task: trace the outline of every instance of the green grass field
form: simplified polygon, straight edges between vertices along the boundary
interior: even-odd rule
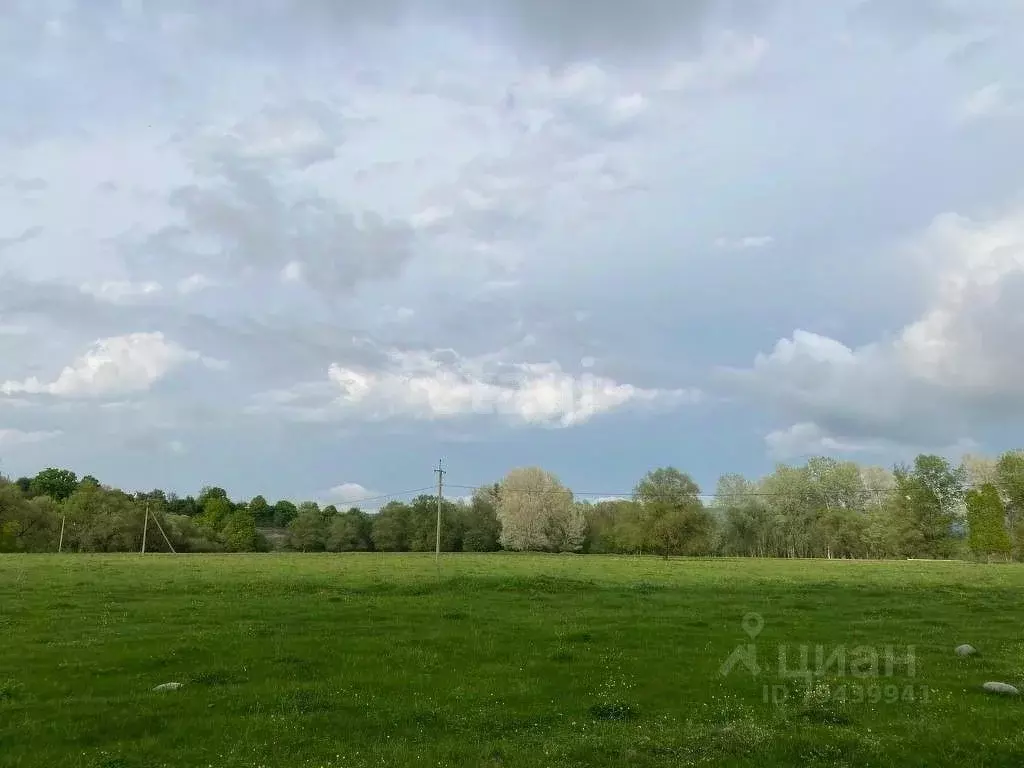
[[[979,690],[985,680],[1024,683],[1024,567],[933,562],[697,561],[602,556],[448,555],[437,568],[432,555],[17,555],[0,557],[0,766],[231,766],[728,766],[1024,766],[1024,699],[993,696]],[[895,648],[897,663],[877,676],[838,675],[834,664],[819,694],[805,701],[802,683],[779,670],[779,646],[792,670],[804,645],[813,668],[817,646],[855,658],[854,647]],[[739,645],[755,644],[760,675],[741,664],[722,676],[720,667]],[[763,628],[751,639],[741,621],[748,612],[763,616]],[[977,657],[959,659],[952,650],[966,641],[980,649]],[[153,687],[172,680],[186,684],[178,690],[154,692]]]

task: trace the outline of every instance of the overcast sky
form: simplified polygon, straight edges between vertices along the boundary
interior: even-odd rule
[[[1024,7],[1017,0],[838,0],[834,2],[681,0],[249,0],[244,3],[131,0],[5,0],[0,30],[0,471],[13,476],[62,465],[129,489],[163,487],[183,494],[216,483],[233,495],[345,501],[430,486],[440,456],[453,486],[493,482],[512,467],[538,463],[580,493],[625,493],[650,468],[671,464],[691,473],[707,492],[722,472],[765,473],[776,463],[824,453],[887,466],[926,450],[950,455],[1024,447]]]

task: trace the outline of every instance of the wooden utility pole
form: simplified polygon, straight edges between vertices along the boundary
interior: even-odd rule
[[[439,562],[440,548],[440,534],[443,491],[443,477],[446,471],[442,469],[441,461],[439,458],[438,466],[434,471],[438,476],[437,520],[436,533],[436,543],[435,560]]]
[[[141,552],[143,555],[146,551],[146,546],[148,526],[149,514],[149,503],[147,500],[145,508],[145,513],[144,528],[142,540],[142,547]]]

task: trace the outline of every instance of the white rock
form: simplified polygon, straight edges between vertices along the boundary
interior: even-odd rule
[[[153,688],[153,691],[175,690],[182,687],[183,684],[178,682],[169,682],[157,686]]]
[[[955,648],[956,655],[963,657],[967,656],[971,656],[977,653],[977,650],[971,645],[967,644],[963,644]]]
[[[1014,696],[1021,695],[1018,689],[1012,685],[1001,682],[987,682],[983,684],[983,689],[988,692]]]

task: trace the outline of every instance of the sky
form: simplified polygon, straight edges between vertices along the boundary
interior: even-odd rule
[[[927,451],[952,457],[1024,447],[1024,48],[1024,8],[1018,0],[843,0],[832,1],[613,0],[252,0],[237,4],[135,0],[6,0],[0,27],[0,472],[15,477],[58,465],[126,489],[164,488],[184,495],[215,484],[233,495],[349,502],[432,487],[439,458],[452,494],[498,480],[514,466],[541,465],[584,498],[626,494],[652,468],[675,465],[711,493],[721,473],[766,474],[776,464],[824,454],[887,467]]]

